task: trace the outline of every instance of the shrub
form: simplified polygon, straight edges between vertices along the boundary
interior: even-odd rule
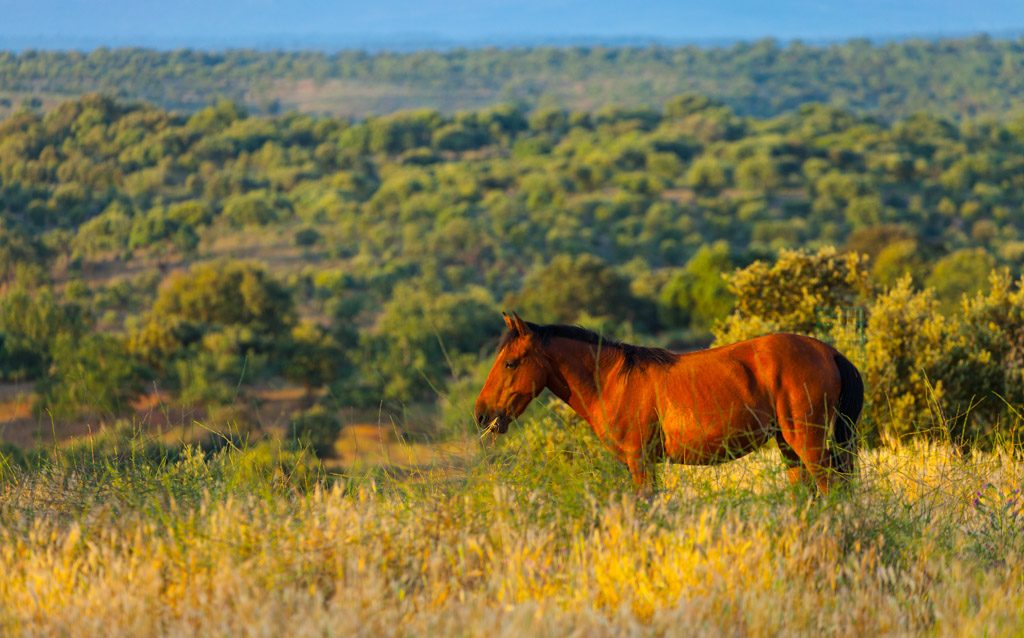
[[[1024,279],[1014,282],[1007,271],[1001,270],[990,273],[988,290],[962,299],[959,336],[943,349],[936,365],[935,376],[943,380],[946,413],[953,416],[953,434],[961,444],[980,440],[987,443],[997,436],[1016,436],[1012,430],[1019,417],[1019,409],[1014,407],[1024,405]]]
[[[39,384],[40,406],[53,415],[70,416],[82,411],[111,415],[125,413],[131,410],[131,401],[142,393],[149,372],[128,353],[122,341],[109,335],[93,334],[76,337],[61,333],[52,346],[52,361],[49,375]]]
[[[873,299],[866,298],[868,284],[861,257],[825,249],[815,254],[785,251],[772,266],[759,261],[734,273],[728,280],[737,299],[735,312],[715,328],[716,343],[724,344],[770,332],[789,331],[812,335],[832,343],[858,366],[865,380],[866,402],[861,430],[869,443],[918,436],[954,441],[961,446],[978,443],[988,446],[1001,438],[1016,441],[1024,390],[1024,280],[1013,282],[1005,270],[990,274],[988,291],[963,296],[958,307],[946,308],[932,288],[916,289],[909,273]],[[865,305],[852,313],[848,307],[859,302]]]
[[[288,439],[300,445],[307,445],[314,450],[317,455],[322,458],[330,456],[334,453],[334,445],[341,431],[341,423],[337,416],[322,406],[318,405],[307,410],[294,413],[291,418],[288,429]]]
[[[310,247],[315,245],[322,240],[321,234],[316,230],[312,228],[303,228],[295,232],[294,237],[294,241],[297,246],[304,247]]]
[[[662,288],[659,301],[662,313],[662,321],[669,325],[691,325],[698,330],[708,330],[718,321],[726,316],[732,308],[733,300],[726,281],[723,275],[733,269],[727,242],[721,241],[703,247]]]
[[[769,332],[783,331],[812,334],[820,331],[822,313],[830,313],[833,309],[855,305],[866,296],[868,289],[866,259],[861,255],[853,253],[838,253],[834,247],[826,247],[815,252],[784,250],[772,265],[759,260],[727,277],[729,289],[736,299],[733,313],[713,329],[717,344],[730,343]]]
[[[506,303],[527,319],[539,323],[570,323],[579,321],[582,311],[593,317],[615,321],[638,321],[646,324],[651,322],[654,309],[635,298],[630,290],[629,281],[599,257],[585,254],[574,257],[567,255],[557,255],[546,265],[532,271],[526,277],[521,291],[507,299]]]
[[[901,437],[914,433],[928,432],[939,437],[945,432],[935,410],[944,393],[943,380],[934,378],[937,364],[957,328],[938,312],[938,304],[930,290],[914,291],[909,277],[904,277],[890,290],[878,297],[872,307],[867,324],[864,358],[852,357],[865,377],[867,405],[866,414],[871,414],[876,427],[882,436]]]

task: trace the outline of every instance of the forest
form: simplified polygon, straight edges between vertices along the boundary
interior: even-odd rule
[[[443,436],[466,431],[470,399],[502,327],[498,311],[509,308],[536,322],[576,323],[628,340],[686,349],[774,330],[798,331],[849,344],[852,359],[867,373],[874,404],[888,407],[871,425],[875,440],[951,428],[974,439],[1015,438],[1023,333],[1020,276],[1024,262],[1024,118],[951,120],[920,113],[890,123],[817,103],[771,118],[744,117],[718,101],[690,93],[668,100],[663,109],[608,107],[592,112],[504,105],[449,115],[423,108],[358,121],[305,114],[254,115],[226,100],[187,115],[93,93],[42,113],[26,107],[0,122],[0,280],[0,376],[14,388],[30,387],[31,414],[17,427],[48,436],[48,418],[110,421],[134,415],[147,398],[259,422],[260,394],[274,388],[303,388],[296,410],[285,420],[296,436],[318,437],[329,455],[341,408],[387,411],[409,432]]]
[[[0,51],[0,116],[23,104],[51,104],[89,92],[100,92],[123,99],[144,101],[166,108],[194,111],[220,99],[229,99],[256,113],[271,114],[291,110],[358,118],[413,108],[432,108],[448,114],[506,103],[591,111],[612,105],[659,108],[676,94],[695,93],[712,97],[742,116],[775,117],[815,101],[890,121],[922,111],[950,119],[1006,115],[1024,106],[1024,41],[978,35],[970,38],[922,39],[874,43],[866,39],[812,45],[798,41],[783,43],[769,39],[718,47],[680,46],[617,47],[611,46],[462,49],[402,53],[349,50],[334,52],[313,51],[96,49],[89,51]]]

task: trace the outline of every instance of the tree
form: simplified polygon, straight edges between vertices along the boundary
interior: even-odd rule
[[[746,190],[761,192],[771,191],[779,185],[779,179],[774,161],[770,157],[763,155],[758,155],[742,160],[736,168],[736,185]]]
[[[261,267],[250,262],[225,261],[195,266],[188,271],[174,273],[165,280],[145,321],[131,333],[128,344],[130,351],[167,376],[168,380],[182,391],[182,398],[188,402],[201,401],[219,403],[234,400],[242,384],[278,371],[286,360],[291,328],[296,319],[291,293]]]
[[[382,399],[402,402],[436,399],[446,386],[449,378],[463,373],[474,365],[482,347],[500,332],[501,324],[498,312],[487,290],[475,287],[456,293],[440,293],[427,287],[404,283],[395,287],[394,294],[384,307],[374,330],[363,335],[358,363],[364,382],[364,400],[374,406]],[[351,392],[352,388],[342,388],[336,394]]]
[[[528,273],[519,292],[507,299],[507,305],[529,320],[539,323],[571,323],[579,320],[583,314],[596,318],[605,318],[616,322],[635,321],[644,324],[650,324],[652,309],[635,298],[630,291],[629,282],[602,259],[588,254],[573,256],[562,254],[555,256],[549,263]]]
[[[248,193],[232,196],[224,203],[224,216],[233,224],[237,226],[244,226],[248,225],[263,226],[279,221],[290,215],[292,206],[285,199],[274,195],[266,191],[253,191]]]
[[[891,287],[905,276],[909,275],[913,282],[920,284],[927,270],[927,266],[922,257],[921,248],[918,241],[914,239],[903,239],[888,244],[879,252],[873,263],[871,271],[873,283],[883,288]]]
[[[116,337],[100,334],[89,334],[79,338],[66,333],[58,336],[52,348],[50,372],[38,385],[39,399],[37,410],[61,417],[73,416],[83,411],[112,416],[132,411],[131,402],[142,394],[149,372],[142,364],[128,353],[123,342]]]
[[[989,274],[995,267],[995,259],[981,248],[958,250],[942,258],[935,263],[926,281],[927,286],[934,289],[936,298],[944,308],[951,309],[958,305],[963,295],[982,290],[985,286]]]
[[[693,162],[686,174],[686,183],[698,192],[711,193],[720,190],[728,185],[729,181],[728,169],[722,161],[708,156],[702,156]]]
[[[350,363],[345,353],[331,337],[330,333],[320,326],[309,322],[302,322],[294,327],[284,349],[286,361],[282,374],[291,381],[302,385],[305,389],[305,396],[307,403],[312,401],[314,389],[332,383],[336,378],[348,375]]]
[[[238,325],[248,327],[258,335],[276,336],[286,333],[294,321],[293,301],[288,290],[260,266],[252,262],[225,261],[196,266],[185,272],[173,273],[163,284],[153,305],[151,317],[171,320],[176,319],[200,325]]]
[[[396,154],[419,147],[430,146],[433,132],[442,125],[442,117],[435,111],[423,109],[422,110],[410,111],[375,119],[368,123],[370,135],[369,142],[370,150],[377,153]]]
[[[29,287],[19,283],[0,295],[0,333],[3,342],[2,351],[3,373],[6,379],[34,379],[43,376],[49,368],[55,343],[60,338],[65,337],[73,341],[85,334],[89,321],[82,308],[78,304],[61,302],[49,287]]]
[[[707,331],[719,320],[724,318],[732,308],[733,298],[725,278],[734,269],[727,242],[720,241],[710,245],[704,245],[663,287],[660,296],[660,302],[663,320],[667,325],[690,326],[698,330]]]
[[[3,222],[0,226],[0,283],[7,283],[11,282],[19,266],[23,264],[27,265],[36,264],[44,259],[44,251],[37,241],[24,233],[10,227]]]

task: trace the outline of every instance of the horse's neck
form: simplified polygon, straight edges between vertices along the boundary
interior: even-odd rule
[[[548,387],[553,393],[569,405],[581,417],[595,427],[608,417],[608,388],[614,384],[619,371],[621,353],[609,351],[597,354],[593,345],[568,339],[558,339],[559,354],[555,356],[549,355],[548,359],[552,362],[556,378],[551,380]]]

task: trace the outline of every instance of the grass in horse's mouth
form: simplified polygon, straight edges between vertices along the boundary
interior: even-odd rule
[[[499,417],[495,417],[484,430],[480,436],[481,439],[489,434],[498,432]]]

